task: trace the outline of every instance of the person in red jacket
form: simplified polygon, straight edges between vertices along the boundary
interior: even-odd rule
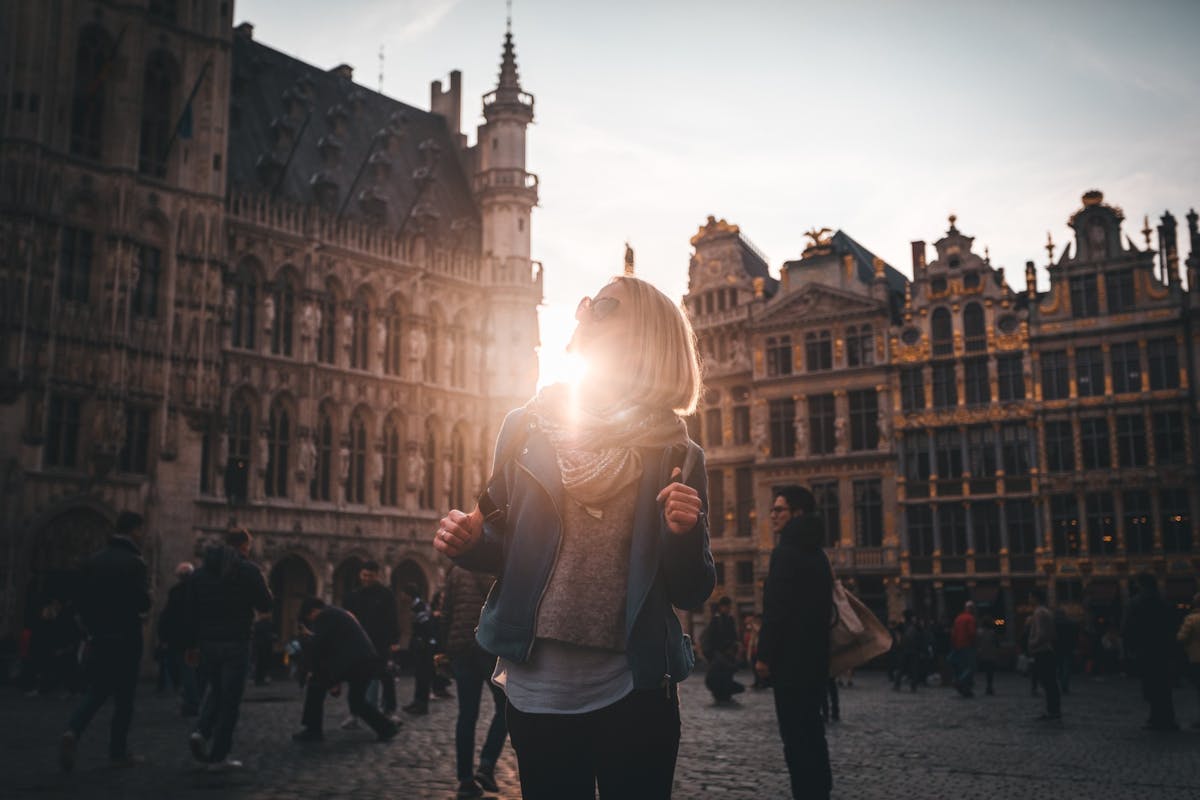
[[[974,697],[973,689],[975,666],[977,622],[975,616],[975,603],[969,600],[954,621],[951,637],[951,645],[952,649],[951,660],[955,675],[953,686],[965,697]]]

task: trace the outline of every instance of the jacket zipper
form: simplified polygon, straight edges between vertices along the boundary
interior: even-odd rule
[[[550,500],[560,524],[559,535],[557,539],[551,572],[544,583],[535,606],[534,621],[534,635],[536,632],[536,623],[544,597],[557,564],[557,560],[560,552],[564,525],[562,515],[553,495],[532,472],[527,466],[517,461],[517,466],[525,472],[543,491]],[[531,655],[536,636],[531,636],[524,660],[528,661]]]

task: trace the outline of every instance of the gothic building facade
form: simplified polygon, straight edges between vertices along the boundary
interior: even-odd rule
[[[350,66],[318,69],[255,41],[251,25],[232,26],[232,3],[78,1],[59,14],[37,4],[6,4],[0,87],[0,441],[4,471],[0,560],[4,628],[13,629],[43,600],[63,591],[80,557],[97,547],[117,510],[136,509],[149,521],[146,551],[161,601],[174,565],[231,525],[248,527],[276,595],[278,622],[288,634],[300,596],[313,592],[340,601],[366,559],[379,560],[392,583],[413,582],[427,589],[439,580],[429,532],[446,507],[468,504],[487,473],[491,441],[505,412],[531,395],[536,381],[536,309],[542,297],[541,266],[530,259],[530,216],[538,197],[537,178],[525,170],[525,134],[535,102],[520,86],[511,32],[504,41],[498,86],[485,96],[476,145],[461,132],[461,74],[433,84],[428,112],[355,84]]]
[[[1047,265],[1051,287],[1040,293],[1031,261],[1019,292],[951,221],[930,262],[925,242],[913,242],[912,279],[902,276],[842,232],[814,231],[801,260],[784,263],[778,281],[736,226],[711,218],[695,237],[687,298],[708,365],[704,403],[693,424],[709,453],[714,549],[723,586],[747,611],[757,607],[773,540],[764,514],[776,486],[796,482],[813,490],[826,526],[828,553],[836,571],[882,616],[895,620],[906,607],[931,618],[951,616],[968,598],[1006,625],[1019,625],[1029,588],[1043,586],[1057,604],[1077,605],[1098,626],[1120,618],[1132,574],[1149,569],[1175,603],[1189,602],[1200,570],[1200,478],[1195,467],[1200,401],[1195,382],[1200,366],[1200,236],[1194,211],[1187,218],[1191,244],[1186,289],[1180,271],[1176,221],[1165,214],[1154,250],[1147,221],[1142,248],[1121,234],[1122,212],[1091,191],[1069,221],[1077,239]]]

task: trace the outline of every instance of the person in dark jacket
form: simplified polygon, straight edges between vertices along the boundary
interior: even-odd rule
[[[401,710],[417,716],[427,714],[434,673],[434,653],[437,643],[437,627],[428,604],[420,596],[420,591],[415,584],[406,584],[401,589],[403,598],[410,608],[412,624],[409,649],[413,664],[415,683],[413,701]]]
[[[274,644],[277,638],[274,621],[269,614],[263,614],[256,619],[252,628],[252,639],[254,670],[254,686],[263,686],[270,683],[270,673],[274,659]]]
[[[303,729],[292,736],[297,742],[315,742],[323,739],[323,707],[326,693],[337,693],[340,682],[348,683],[347,698],[350,712],[371,727],[380,741],[388,741],[396,735],[399,726],[366,701],[366,691],[370,682],[378,677],[381,670],[381,662],[367,633],[352,614],[341,608],[326,605],[320,598],[310,597],[302,602],[300,610],[301,623],[310,633],[303,645],[304,668],[307,673],[305,698],[302,719]]]
[[[272,609],[272,597],[260,570],[247,559],[251,545],[251,536],[245,529],[234,529],[225,534],[224,544],[207,548],[202,566],[189,580],[187,599],[187,629],[193,662],[198,655],[201,672],[209,689],[195,730],[188,736],[192,755],[214,770],[242,767],[241,762],[230,758],[232,739],[249,670],[251,631],[256,611],[262,613]]]
[[[730,644],[737,644],[738,638],[736,623],[732,616],[732,600],[727,596],[723,596],[719,600],[703,636],[703,653],[707,661],[712,662],[717,654],[725,652]]]
[[[361,587],[348,598],[346,607],[358,620],[370,638],[378,656],[386,661],[397,648],[400,633],[397,612],[396,600],[391,590],[379,581],[379,564],[374,561],[368,561],[363,564],[359,574]],[[380,679],[384,714],[393,715],[397,708],[397,703],[394,678],[388,670],[382,670]]]
[[[899,692],[904,678],[907,676],[911,692],[916,692],[919,685],[923,680],[923,675],[920,667],[924,642],[924,635],[919,622],[910,608],[903,611],[904,621],[900,627],[897,646],[898,658],[894,677],[893,688]]]
[[[1122,633],[1127,653],[1132,655],[1141,680],[1143,696],[1150,706],[1150,716],[1143,727],[1148,730],[1167,731],[1179,731],[1174,710],[1172,692],[1174,683],[1170,674],[1169,663],[1174,645],[1174,625],[1168,608],[1162,599],[1154,575],[1144,572],[1137,576],[1138,593],[1130,602]]]
[[[189,644],[186,614],[188,582],[195,570],[191,562],[180,562],[175,571],[177,582],[169,589],[167,601],[160,615],[156,632],[160,647],[165,650],[166,670],[182,695],[181,712],[183,716],[194,716],[199,713],[200,693],[195,667],[188,663],[185,654]]]
[[[132,766],[141,761],[128,750],[128,734],[132,719],[134,697],[143,647],[142,626],[151,604],[147,580],[147,568],[138,548],[144,521],[139,514],[123,510],[115,520],[115,533],[107,547],[85,562],[80,581],[77,602],[80,618],[88,639],[87,675],[88,691],[70,718],[68,729],[60,739],[60,764],[64,771],[73,770],[78,739],[110,695],[114,702],[109,743],[109,757],[113,765]]]
[[[491,576],[472,573],[454,564],[447,574],[443,599],[446,651],[450,658],[457,688],[458,712],[455,734],[456,748],[456,771],[459,784],[457,795],[461,798],[482,796],[483,791],[499,792],[493,771],[507,736],[505,711],[506,698],[502,690],[490,680],[496,664],[496,657],[483,650],[474,639],[480,613],[493,582]],[[494,711],[480,755],[478,770],[473,770],[473,755],[483,684],[488,686],[493,700]]]
[[[779,538],[771,557],[763,598],[764,627],[760,633],[756,672],[772,679],[777,717],[794,798],[828,798],[832,788],[832,776],[820,709],[829,681],[830,625],[832,618],[832,569],[821,547],[824,533],[811,492],[796,485],[777,489],[770,511],[772,527]]]

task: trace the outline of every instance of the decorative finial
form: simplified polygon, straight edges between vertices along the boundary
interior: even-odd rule
[[[1055,246],[1053,242],[1051,233],[1048,230],[1047,235],[1047,239],[1045,247],[1048,255],[1048,260],[1052,265],[1054,258]]]
[[[632,276],[635,274],[634,251],[627,240],[625,244],[624,265],[624,274],[627,276]]]
[[[948,218],[950,225],[948,232],[950,234],[954,234],[958,233],[956,227],[956,223],[957,217],[955,213],[951,213]]]
[[[1144,215],[1144,226],[1141,232],[1143,234],[1145,241],[1147,250],[1151,249],[1151,235],[1153,231],[1149,222],[1148,215]]]
[[[506,7],[507,11],[506,16],[506,33],[511,35],[512,29],[512,0],[506,0]]]
[[[912,302],[911,289],[911,281],[906,281],[904,287],[904,309],[911,309]]]
[[[990,248],[985,245],[985,254],[984,262],[990,266]]]
[[[384,65],[385,61],[384,52],[384,46],[382,43],[379,48],[378,59],[379,65],[378,86],[378,90],[381,95],[383,93],[384,71]]]
[[[1036,275],[1036,269],[1033,261],[1026,261],[1026,279],[1027,283],[1026,290],[1028,295],[1031,299],[1035,297],[1037,292]]]

